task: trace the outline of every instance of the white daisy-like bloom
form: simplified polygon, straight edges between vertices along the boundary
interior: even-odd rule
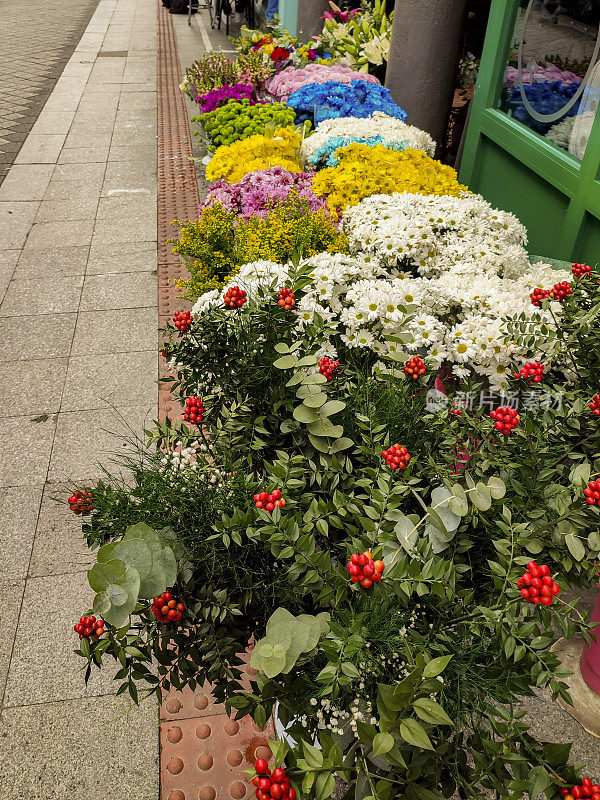
[[[506,388],[511,365],[530,359],[510,335],[512,319],[519,317],[519,325],[530,325],[540,361],[553,347],[551,334],[562,310],[559,302],[552,302],[552,312],[532,305],[530,295],[535,287],[546,288],[573,276],[546,263],[530,263],[526,252],[526,231],[514,215],[494,209],[481,196],[467,194],[461,197],[402,194],[372,196],[346,211],[343,224],[351,245],[351,255],[322,253],[300,263],[299,270],[311,279],[299,295],[294,313],[299,331],[314,320],[315,313],[334,326],[342,341],[349,347],[370,349],[379,357],[403,351],[418,352],[432,369],[450,363],[456,376],[478,375],[486,379],[494,390]],[[274,292],[294,279],[295,267],[267,261],[257,261],[244,265],[230,283],[245,289],[251,298],[258,290]],[[226,288],[201,296],[192,310],[195,315],[220,302]],[[402,346],[386,337],[408,332],[410,340]],[[332,345],[324,344],[319,356],[336,356]]]

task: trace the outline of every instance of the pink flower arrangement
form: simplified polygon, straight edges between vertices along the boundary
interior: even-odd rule
[[[236,100],[249,99],[252,105],[258,102],[254,96],[254,90],[253,86],[242,84],[236,84],[232,85],[226,85],[210,91],[206,94],[202,95],[197,98],[197,102],[201,105],[202,113],[208,113],[225,104],[232,100]]]
[[[315,195],[313,191],[313,173],[292,173],[281,167],[272,168],[250,172],[238,183],[230,184],[221,179],[212,184],[208,196],[200,206],[200,210],[218,202],[228,211],[233,211],[243,219],[253,216],[264,217],[272,205],[285,200],[293,190],[302,199],[308,200],[311,211],[328,208],[326,199]]]
[[[372,83],[379,84],[380,82],[376,77],[368,73],[358,72],[346,66],[337,64],[328,65],[316,64],[310,64],[300,69],[292,67],[287,67],[270,79],[265,86],[267,90],[277,101],[286,102],[292,93],[306,85],[334,81],[350,85],[352,80],[358,79]]]
[[[547,61],[545,66],[537,65],[531,68],[523,68],[523,85],[544,82],[560,81],[566,84],[581,83],[582,78],[569,71],[563,71],[555,65]],[[518,85],[518,69],[511,66],[507,66],[504,77],[504,87],[511,90]]]
[[[358,13],[362,13],[362,9],[354,9],[343,11],[334,7],[334,11],[325,11],[325,12],[321,19],[326,20],[330,20],[342,23],[346,23]]]

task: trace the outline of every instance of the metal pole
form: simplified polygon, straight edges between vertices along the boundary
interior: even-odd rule
[[[466,0],[399,0],[395,6],[392,34],[385,82],[395,100],[406,110],[409,122],[429,132],[439,145],[443,140],[454,91],[466,13]]]

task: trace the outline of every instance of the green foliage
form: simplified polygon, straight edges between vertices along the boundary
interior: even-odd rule
[[[315,648],[322,634],[328,631],[328,614],[324,611],[315,617],[305,614],[295,617],[285,609],[280,607],[271,616],[266,627],[266,636],[258,642],[252,652],[251,661],[251,666],[265,673],[267,677],[272,678],[281,673],[286,674],[295,666],[302,654],[308,653]]]
[[[276,302],[278,286],[260,290],[238,314],[214,307],[196,319],[189,334],[168,333],[167,356],[181,367],[168,380],[175,399],[199,393],[206,410],[203,430],[165,421],[150,431],[150,444],[160,456],[144,455],[129,484],[93,487],[97,506],[86,529],[89,541],[114,547],[98,565],[98,588],[117,586],[110,604],[124,599],[118,588],[127,583],[129,549],[121,544],[124,520],[171,528],[178,569],[176,588],[189,610],[184,627],[161,628],[141,602],[122,626],[81,654],[97,665],[107,653],[120,661],[122,686],[134,695],[137,685],[181,687],[209,679],[230,708],[262,725],[275,709],[295,743],[279,742],[274,748],[304,799],[327,800],[339,776],[357,799],[480,797],[491,793],[512,800],[576,780],[576,769],[567,765],[570,748],[536,741],[529,732],[519,700],[542,688],[569,701],[565,673],[551,647],[558,637],[579,633],[589,642],[589,625],[564,592],[549,608],[522,602],[516,583],[532,556],[546,564],[563,588],[591,585],[600,548],[600,511],[583,500],[585,482],[600,472],[600,426],[587,407],[594,385],[595,307],[564,306],[561,332],[554,342],[543,387],[514,384],[516,399],[535,393],[509,437],[496,433],[485,405],[465,409],[460,417],[426,403],[435,378],[430,372],[415,386],[393,360],[375,372],[372,353],[346,347],[319,316],[302,329]],[[349,580],[346,565],[351,555],[368,549],[386,564],[382,580],[367,590]],[[406,446],[412,457],[406,470],[389,471],[380,454],[396,441]],[[253,637],[257,643],[251,658],[257,672],[248,691],[240,687],[240,655]],[[582,378],[579,384],[568,384],[552,366],[566,354],[564,335]],[[287,505],[270,513],[255,507],[252,495],[280,488]],[[331,382],[321,380],[316,361],[327,353],[342,364]],[[300,300],[308,277],[298,269],[290,286]],[[212,495],[205,476],[218,469],[224,487]],[[173,457],[179,449],[193,449],[193,457],[175,469]],[[146,552],[137,546],[132,557],[144,571]],[[542,403],[543,393],[560,394],[561,403]],[[481,386],[460,386],[477,394]],[[585,288],[597,301],[597,288]]]
[[[88,577],[91,588],[96,592],[93,605],[94,611],[112,626],[119,627],[124,624],[136,607],[139,598],[152,598],[162,593],[176,582],[177,574],[177,566],[172,548],[164,543],[168,536],[167,530],[158,533],[146,525],[139,523],[127,529],[120,541],[106,544],[99,549],[97,556],[97,562],[88,572]]]

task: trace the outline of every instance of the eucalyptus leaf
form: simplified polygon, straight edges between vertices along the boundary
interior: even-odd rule
[[[120,584],[125,582],[126,576],[126,564],[121,560],[114,558],[109,561],[95,564],[88,572],[88,578],[91,588],[96,592],[100,592],[105,591],[110,584]]]
[[[273,362],[273,366],[279,369],[288,369],[296,366],[297,362],[297,358],[293,355],[289,354],[288,355],[284,355]]]
[[[296,407],[293,412],[293,417],[298,421],[303,423],[308,424],[316,422],[319,418],[317,412],[303,404]]]

